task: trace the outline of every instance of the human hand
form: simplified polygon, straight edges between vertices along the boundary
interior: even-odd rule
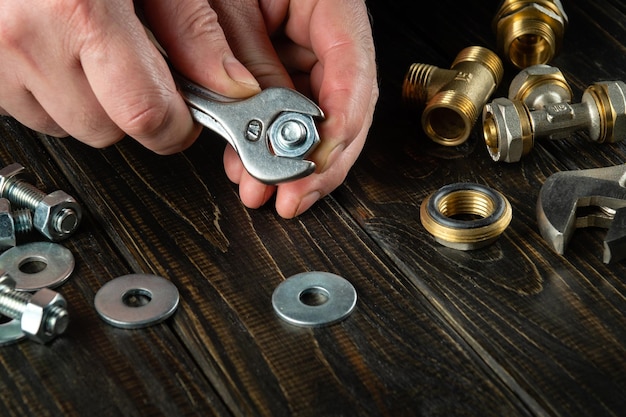
[[[104,147],[116,142],[127,134],[158,154],[171,154],[187,148],[198,136],[201,127],[194,124],[187,106],[177,91],[169,69],[161,55],[149,39],[135,12],[132,0],[60,0],[34,1],[0,1],[0,114],[10,115],[32,129],[54,136],[72,136],[95,147]],[[247,97],[260,91],[258,83],[244,66],[235,59],[216,20],[216,15],[205,0],[174,2],[167,0],[151,0],[148,21],[155,28],[173,63],[190,78],[202,80],[205,87],[232,97]]]
[[[240,198],[247,207],[256,208],[264,204],[276,193],[276,210],[282,217],[289,218],[299,215],[342,183],[363,148],[371,123],[378,96],[378,90],[374,46],[367,11],[363,0],[284,0],[276,1],[260,0],[212,0],[211,4],[219,17],[219,21],[236,56],[255,76],[263,88],[274,86],[294,87],[315,99],[325,113],[326,120],[319,124],[321,143],[311,156],[318,166],[316,173],[302,179],[274,186],[265,185],[248,174],[233,149],[227,146],[224,156],[224,165],[228,177],[239,186]]]

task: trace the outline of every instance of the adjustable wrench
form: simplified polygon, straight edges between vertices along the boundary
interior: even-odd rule
[[[559,172],[550,175],[541,188],[537,202],[536,210],[538,226],[543,237],[556,253],[563,254],[576,228],[589,227],[599,227],[608,229],[604,241],[603,263],[616,262],[626,257],[626,164],[602,168]]]

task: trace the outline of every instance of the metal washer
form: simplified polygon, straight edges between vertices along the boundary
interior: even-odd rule
[[[0,269],[6,272],[15,280],[16,284],[15,289],[21,291],[36,291],[43,288],[54,288],[59,286],[65,282],[74,270],[75,262],[72,252],[61,244],[50,242],[30,242],[10,248],[0,255]],[[38,272],[25,272],[22,267],[29,262],[41,262],[46,266]]]
[[[102,319],[112,326],[129,329],[137,329],[161,322],[171,316],[175,311],[179,303],[179,293],[175,285],[163,277],[147,274],[130,274],[118,277],[108,282],[97,291],[94,301],[95,307]],[[132,294],[148,296],[149,300],[144,306],[130,306],[125,303],[125,297]]]
[[[312,271],[297,274],[287,279],[277,286],[272,295],[272,303],[274,310],[279,317],[291,324],[306,327],[318,327],[332,324],[342,320],[352,313],[356,305],[357,297],[356,291],[352,284],[342,277],[328,272]],[[309,305],[303,301],[303,297],[307,292],[318,293],[324,295],[325,301],[317,305]]]
[[[0,324],[0,346],[4,346],[18,341],[25,338],[25,333],[23,333],[20,320],[14,319],[4,323]]]

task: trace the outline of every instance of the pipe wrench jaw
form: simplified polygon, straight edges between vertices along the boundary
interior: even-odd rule
[[[537,203],[537,218],[539,229],[543,237],[554,251],[562,255],[577,228],[590,227],[607,228],[604,243],[603,262],[609,264],[626,258],[626,188],[624,187],[626,179],[626,164],[617,166],[584,170],[559,172],[550,176],[541,188]]]

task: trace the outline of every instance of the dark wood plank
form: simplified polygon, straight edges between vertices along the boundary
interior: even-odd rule
[[[541,143],[519,164],[498,164],[489,159],[477,126],[468,142],[456,148],[440,148],[424,137],[415,111],[407,109],[400,97],[402,78],[411,62],[424,62],[447,67],[461,48],[476,44],[494,48],[495,40],[490,25],[497,1],[461,4],[446,0],[435,3],[428,15],[418,2],[370,2],[378,49],[381,80],[381,96],[372,132],[362,156],[342,187],[296,220],[283,220],[269,206],[258,210],[245,210],[223,172],[221,158],[224,142],[207,132],[187,152],[167,157],[155,155],[128,139],[105,150],[94,150],[74,140],[40,137],[6,117],[0,125],[0,163],[23,162],[47,187],[67,190],[83,204],[87,215],[77,234],[64,243],[78,258],[74,276],[58,290],[69,300],[71,319],[69,331],[46,347],[27,341],[1,348],[2,415],[267,415],[451,416],[620,415],[624,409],[626,322],[624,315],[624,264],[604,265],[601,259],[602,230],[579,231],[564,257],[554,254],[537,233],[534,201],[543,182],[553,172],[623,163],[626,144],[596,145],[579,133],[566,140]],[[476,181],[502,191],[513,205],[514,221],[496,243],[479,251],[462,252],[442,247],[420,226],[419,204],[430,193],[446,183]],[[616,1],[566,3],[571,22],[562,52],[555,61],[568,77],[578,98],[588,84],[599,79],[625,79],[625,6]],[[355,312],[347,320],[327,328],[307,329],[286,325],[273,314],[270,301],[273,290],[287,276],[309,270],[324,270],[342,275],[354,284],[360,297]],[[99,319],[92,304],[95,293],[109,279],[131,272],[156,273],[173,281],[181,293],[181,305],[172,319],[150,328],[130,331],[113,328]]]
[[[455,149],[443,149],[431,143],[421,130],[419,115],[412,113],[399,99],[403,74],[410,62],[420,62],[420,52],[382,47],[380,60],[383,95],[368,147],[344,187],[333,194],[413,281],[459,332],[496,369],[505,370],[504,378],[512,377],[550,415],[619,415],[624,410],[626,323],[624,316],[624,264],[606,265],[602,263],[602,230],[579,230],[564,257],[552,252],[539,235],[536,224],[535,205],[540,186],[555,171],[615,165],[626,161],[625,144],[599,145],[588,141],[582,132],[565,140],[541,142],[520,164],[493,163],[485,151],[479,125],[467,143]],[[514,218],[506,233],[491,247],[469,252],[454,251],[437,244],[420,224],[419,207],[424,198],[443,185],[456,182],[476,182],[488,185],[504,193],[513,205]],[[568,8],[571,23],[563,50],[553,64],[562,69],[572,84],[578,102],[584,88],[594,81],[625,79],[623,45],[626,39],[624,6],[616,2],[577,2]],[[390,22],[380,24],[377,38],[380,45],[390,45],[410,30],[389,16]],[[456,40],[435,38],[435,50],[450,51],[451,45],[461,48]],[[488,31],[464,39],[470,44],[484,44]],[[438,20],[430,29],[444,32],[453,26]],[[471,15],[472,4],[462,9]],[[433,54],[432,61],[442,61]]]

